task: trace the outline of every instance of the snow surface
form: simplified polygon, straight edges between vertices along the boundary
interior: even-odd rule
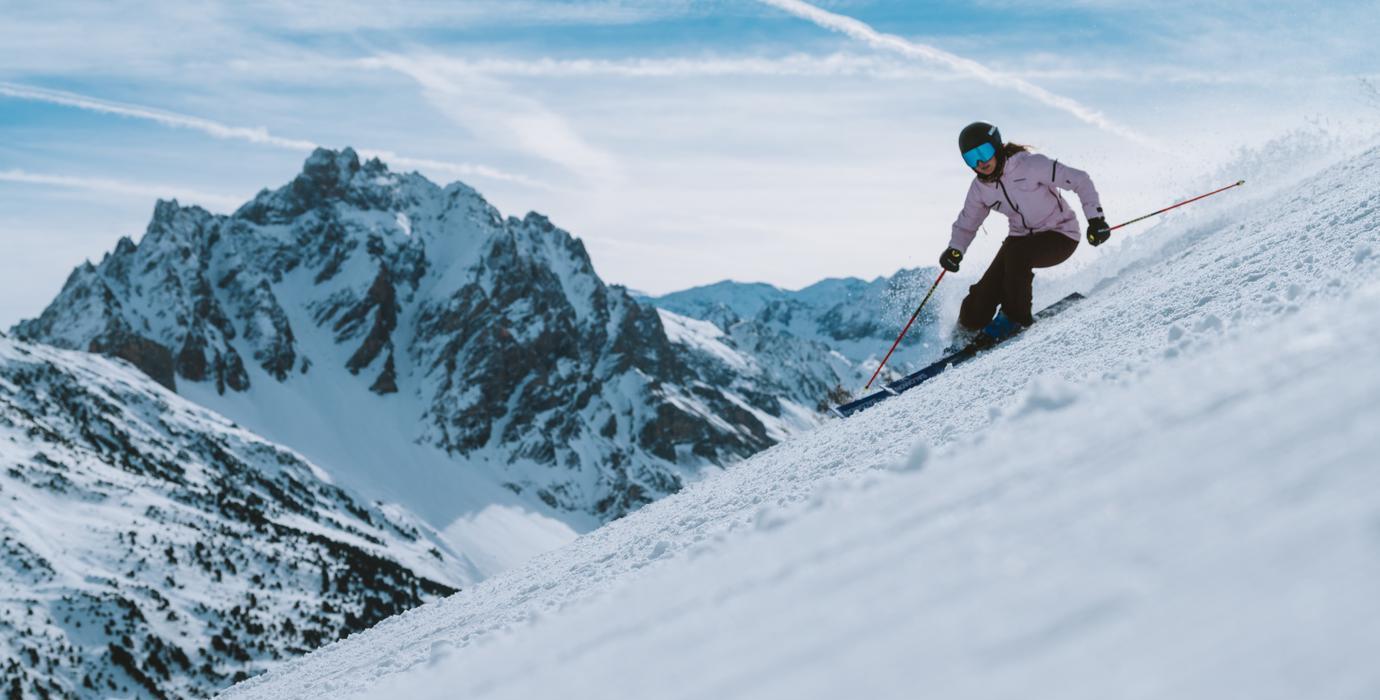
[[[753,361],[722,341],[726,334],[713,323],[688,317],[663,309],[657,309],[670,342],[688,345],[717,359],[737,371],[747,371],[754,365]]]
[[[580,530],[594,528],[595,518],[570,514],[560,520],[499,485],[500,480],[480,454],[463,466],[439,448],[416,440],[419,408],[400,394],[378,398],[350,377],[334,357],[288,383],[276,382],[256,364],[245,367],[254,386],[253,393],[218,394],[210,383],[183,382],[178,388],[187,399],[233,418],[239,424],[271,441],[290,445],[317,464],[326,465],[332,478],[375,499],[409,510],[440,532],[452,556],[461,557],[469,566],[460,575],[445,582],[463,587],[534,555],[573,540]],[[289,312],[299,337],[313,348],[333,348],[322,328],[297,318],[306,312],[295,308]]]
[[[418,608],[224,693],[223,698],[409,697],[904,698],[917,697],[1380,698],[1380,359],[1380,149],[1372,149],[1286,187],[1224,196],[1116,238],[1098,261],[1064,277],[1041,276],[1036,304],[1082,290],[1090,298],[1001,348],[857,416],[802,434],[657,503],[438,603]]]

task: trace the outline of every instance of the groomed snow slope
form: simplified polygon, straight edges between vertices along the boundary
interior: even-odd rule
[[[1090,299],[998,350],[865,413],[789,440],[719,475],[446,600],[414,610],[225,693],[226,698],[397,697],[422,698],[642,697],[671,698],[1008,697],[1117,698],[1349,698],[1380,697],[1380,405],[1380,149],[1374,149],[1291,186],[1222,198],[1119,241],[1091,267],[1036,289],[1044,303],[1077,288]]]

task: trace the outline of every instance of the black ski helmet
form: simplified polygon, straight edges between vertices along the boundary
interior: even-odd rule
[[[982,121],[978,121],[970,124],[961,131],[958,140],[961,155],[985,143],[989,143],[993,146],[995,153],[999,155],[1002,149],[1003,143],[1000,131],[995,125]]]

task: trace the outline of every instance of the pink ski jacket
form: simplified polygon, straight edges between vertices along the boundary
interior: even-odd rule
[[[968,191],[964,205],[952,227],[950,246],[965,252],[991,210],[995,210],[1009,217],[1009,236],[1023,236],[1042,231],[1056,231],[1080,241],[1079,223],[1072,208],[1057,189],[1071,190],[1077,194],[1087,218],[1103,216],[1099,196],[1089,175],[1085,172],[1062,164],[1043,155],[1029,152],[1019,152],[1009,157],[998,182],[985,182],[975,177]]]

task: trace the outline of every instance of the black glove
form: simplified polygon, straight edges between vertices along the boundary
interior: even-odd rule
[[[1107,241],[1111,235],[1111,231],[1104,217],[1095,217],[1088,220],[1087,235],[1088,242],[1093,246],[1098,246]]]
[[[950,272],[957,273],[960,267],[960,263],[963,257],[963,253],[957,249],[950,247],[941,255],[940,264],[944,269]]]

